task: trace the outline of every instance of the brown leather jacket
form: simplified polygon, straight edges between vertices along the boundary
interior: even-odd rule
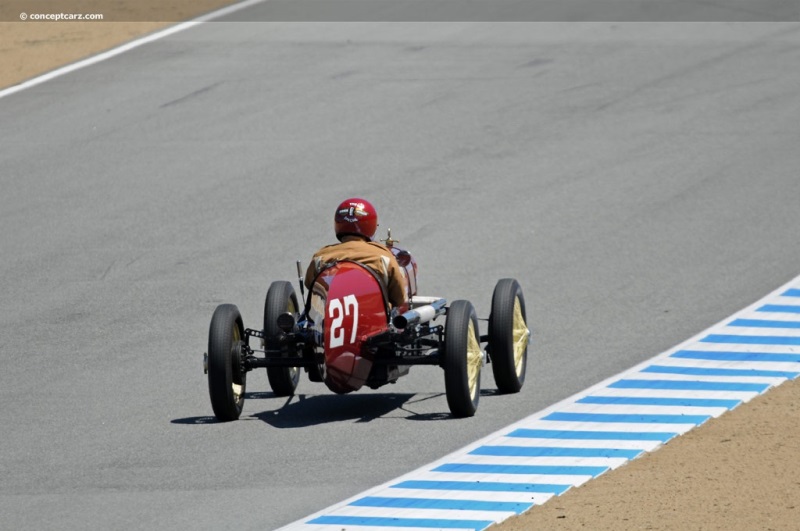
[[[340,260],[350,260],[364,264],[376,272],[379,277],[383,279],[387,289],[389,301],[393,307],[398,307],[408,302],[408,284],[405,271],[398,263],[391,251],[381,243],[361,240],[352,240],[323,247],[315,253],[307,270],[305,278],[305,284],[308,289],[312,289],[312,285],[316,276],[325,266]]]

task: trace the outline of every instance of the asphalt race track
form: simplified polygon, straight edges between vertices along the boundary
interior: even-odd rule
[[[0,100],[0,254],[2,297],[0,327],[0,527],[7,529],[273,529],[411,470],[667,349],[772,291],[800,273],[800,176],[800,27],[797,23],[699,24],[623,23],[276,23],[214,22],[188,30]],[[304,378],[292,400],[273,398],[263,371],[250,375],[244,417],[236,423],[214,423],[201,364],[211,315],[219,302],[238,303],[248,327],[259,327],[267,287],[272,280],[295,280],[295,264],[332,239],[332,210],[343,197],[368,196],[380,210],[382,225],[418,258],[421,294],[471,300],[484,318],[498,278],[516,277],[524,287],[534,338],[525,388],[519,395],[497,396],[489,369],[484,372],[481,407],[471,420],[449,419],[441,369],[419,366],[395,386],[338,396]]]

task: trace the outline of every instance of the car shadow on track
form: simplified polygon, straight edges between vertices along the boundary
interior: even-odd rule
[[[257,418],[277,428],[297,428],[342,421],[370,422],[403,408],[404,404],[413,398],[415,394],[389,393],[372,393],[357,395],[353,394],[345,395],[335,395],[325,394],[319,395],[299,394],[289,398],[285,398],[283,403],[277,408],[253,414],[251,418]]]
[[[403,405],[414,397],[414,394],[380,393],[353,395],[320,395],[298,394],[291,397],[277,397],[270,392],[246,393],[247,402],[240,420],[259,419],[276,428],[298,428],[334,422],[346,421],[369,422],[403,409]],[[175,419],[170,423],[184,425],[196,425],[215,424],[219,422],[214,416],[204,416]],[[273,409],[263,410],[265,403],[260,401],[266,401],[267,405],[274,405]],[[248,410],[263,411],[248,414]]]
[[[424,403],[434,399],[443,402],[444,393],[413,393],[371,393],[339,395],[323,394],[317,395],[299,394],[285,400],[282,406],[269,411],[265,411],[251,415],[277,428],[297,428],[342,421],[370,422],[378,419],[389,420],[439,421],[448,420],[459,420],[454,418],[444,404],[444,410],[430,412]],[[252,398],[276,398],[270,393],[253,393]],[[493,390],[481,390],[482,397],[498,394]]]
[[[380,418],[400,420],[431,421],[455,420],[449,411],[426,412],[425,402],[432,400],[442,400],[443,393],[422,394],[416,393],[382,393],[335,395],[327,394],[298,394],[291,397],[276,397],[272,392],[252,392],[245,395],[248,402],[241,420],[257,419],[277,428],[299,428],[340,421],[370,422]],[[201,425],[218,423],[215,417],[210,416],[175,419],[170,423],[185,425]],[[275,404],[275,408],[247,415],[247,410],[258,410],[261,404],[256,405],[261,399]],[[481,397],[492,396],[498,394],[493,390],[481,390]]]

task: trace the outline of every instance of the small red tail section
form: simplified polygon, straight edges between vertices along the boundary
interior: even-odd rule
[[[354,262],[342,261],[323,271],[316,282],[327,291],[324,319],[324,342],[326,370],[325,384],[334,392],[343,393],[358,390],[366,381],[372,367],[372,354],[362,345],[367,337],[385,330],[388,326],[387,307],[383,290],[375,275],[364,266]]]

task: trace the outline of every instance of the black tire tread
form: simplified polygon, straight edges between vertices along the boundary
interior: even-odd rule
[[[212,317],[209,328],[208,359],[208,377],[209,393],[213,411],[218,420],[225,422],[239,419],[244,403],[244,390],[246,382],[246,375],[234,369],[232,357],[234,330],[238,326],[239,338],[243,338],[243,326],[241,316],[237,306],[230,304],[222,304],[217,307]],[[242,384],[242,398],[237,405],[233,395],[232,383],[237,380]]]
[[[449,408],[453,416],[459,418],[472,417],[477,409],[480,396],[480,374],[474,398],[470,396],[467,361],[466,352],[467,352],[469,323],[472,322],[477,340],[479,341],[478,332],[478,322],[473,305],[469,301],[459,300],[453,302],[448,309],[445,330],[445,338],[443,350],[443,366],[445,373],[445,384],[446,396]]]
[[[280,335],[281,331],[277,325],[277,317],[287,311],[287,305],[292,302],[295,309],[299,308],[298,301],[292,284],[287,281],[275,281],[270,285],[265,299],[264,320],[264,326],[263,331],[267,348],[274,347],[274,338]],[[298,383],[300,371],[287,367],[268,367],[267,374],[270,386],[275,395],[281,397],[294,395]]]
[[[524,296],[518,282],[514,279],[508,278],[499,280],[493,293],[489,325],[489,354],[494,378],[499,392],[503,394],[519,392],[523,386],[527,364],[527,349],[523,357],[521,374],[517,375],[514,360],[514,343],[513,336],[514,314],[514,305],[517,298],[519,299],[523,318],[527,321]]]

